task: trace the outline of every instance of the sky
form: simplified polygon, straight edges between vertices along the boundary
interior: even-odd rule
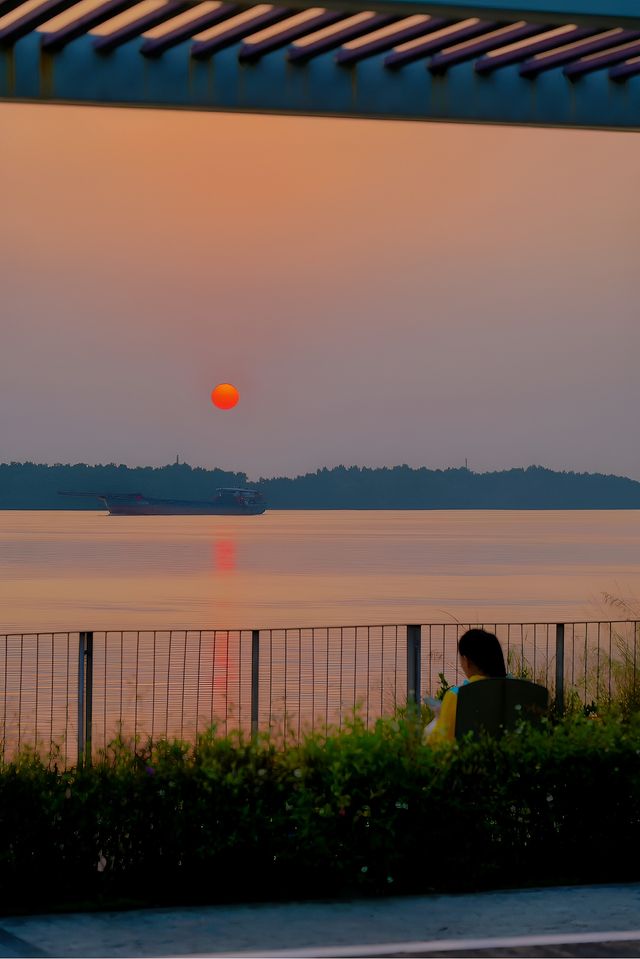
[[[0,105],[0,326],[0,461],[162,464],[181,459],[194,465],[245,471],[250,479],[307,472],[327,465],[461,467],[481,472],[537,464],[554,469],[614,473],[640,479],[637,421],[640,404],[640,276],[637,249],[640,221],[640,133],[9,104]],[[211,405],[210,392],[219,381],[236,384],[241,398],[237,408],[222,413]]]

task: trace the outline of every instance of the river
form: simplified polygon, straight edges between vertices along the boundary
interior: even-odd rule
[[[640,511],[272,511],[258,517],[113,517],[94,511],[0,511],[0,631],[196,628],[232,628],[445,622],[517,622],[627,618],[620,609],[606,605],[605,594],[633,602],[640,597]]]

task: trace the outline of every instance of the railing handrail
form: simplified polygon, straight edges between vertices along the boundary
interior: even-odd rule
[[[324,630],[329,629],[387,629],[417,625],[424,627],[472,627],[557,626],[559,619],[498,620],[491,618],[481,620],[425,621],[406,620],[402,622],[370,623],[347,623],[286,626],[206,626],[114,627],[58,629],[12,630],[0,633],[0,638],[29,636],[75,635],[89,632],[95,634],[148,633],[253,633]],[[640,623],[640,612],[638,618],[616,619],[591,619],[583,618],[562,620],[564,626],[586,625],[611,625]]]

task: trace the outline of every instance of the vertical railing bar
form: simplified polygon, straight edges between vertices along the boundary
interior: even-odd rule
[[[550,645],[550,627],[548,623],[546,627],[545,642],[546,646],[545,651],[545,685],[548,686],[549,684],[549,669],[550,655],[549,651]]]
[[[195,735],[196,743],[197,745],[198,737],[199,705],[200,691],[201,664],[202,646],[202,630],[199,630],[198,635],[198,651],[197,674],[196,697]]]
[[[223,668],[224,691],[225,707],[225,718],[224,722],[225,726],[225,737],[228,733],[229,729],[229,668],[232,630],[226,630],[226,651]]]
[[[242,672],[243,658],[242,654],[243,642],[243,630],[239,630],[239,646],[238,655],[239,659],[238,678],[238,729],[242,730]]]
[[[7,695],[8,671],[8,643],[9,635],[4,635],[4,685],[3,708],[3,724],[2,747],[2,758],[4,763],[5,759],[6,741]]]
[[[288,635],[289,631],[287,627],[284,630],[284,708],[284,739],[286,744],[288,724],[287,701],[287,695],[288,683],[287,679],[288,663]]]
[[[50,724],[49,747],[49,753],[51,754],[53,746],[53,735],[54,713],[54,673],[55,651],[55,633],[52,631],[51,638],[51,675],[50,698]]]
[[[155,740],[155,710],[156,688],[156,659],[157,637],[157,630],[153,629],[153,636],[152,659],[152,689],[151,704],[152,708],[151,721],[151,728],[150,732],[151,736],[151,743],[153,744]]]
[[[86,634],[85,697],[84,749],[84,764],[90,766],[92,762],[92,717],[93,695],[93,632],[89,630]]]
[[[140,630],[136,630],[136,656],[135,669],[134,692],[134,753],[137,752],[137,737],[138,715],[138,693],[139,671],[139,656],[140,634]]]
[[[103,679],[104,683],[103,712],[103,742],[106,751],[107,743],[107,702],[108,680],[108,633],[105,629],[104,636],[104,675]]]
[[[601,634],[600,623],[598,623],[597,636],[596,668],[596,699],[599,699],[600,691],[600,654]],[[610,662],[609,664],[609,671],[610,669]]]
[[[216,655],[216,648],[218,644],[218,632],[224,632],[224,630],[215,629],[213,632],[214,660]],[[228,629],[227,631],[227,650],[225,654],[225,660],[229,654],[229,640]],[[225,717],[225,737],[227,733],[227,725],[226,714]],[[218,665],[218,675],[220,671],[220,669]],[[226,690],[224,696],[226,702]],[[214,670],[214,681],[215,679],[215,668]],[[212,703],[213,701],[213,693],[212,696]],[[224,675],[223,678],[224,681]]]
[[[353,711],[355,716],[355,712],[357,701],[357,673],[358,651],[358,627],[354,627],[354,651],[353,674]]]
[[[39,659],[40,633],[36,633],[35,640],[35,698],[34,721],[34,749],[38,748],[37,747],[38,708],[39,698]]]
[[[66,689],[65,712],[65,766],[68,762],[69,758],[69,746],[68,742],[69,724],[69,685],[70,663],[71,648],[70,633],[67,631],[66,670]],[[5,704],[6,702],[6,677],[5,679]]]
[[[394,662],[394,668],[393,672],[394,678],[394,707],[397,706],[397,691],[398,669],[398,632],[399,628],[396,623],[395,632],[395,639]]]
[[[379,715],[382,716],[384,707],[383,694],[385,679],[385,629],[383,625],[381,635],[381,656],[380,679],[380,700]]]
[[[120,632],[120,694],[119,701],[120,699],[119,716],[119,725],[120,733],[122,733],[123,711],[123,690],[124,682],[123,684],[124,666],[124,634],[122,630]]]
[[[268,719],[269,729],[271,728],[272,718],[272,698],[273,694],[272,690],[273,684],[273,630],[269,629],[268,634],[269,632],[269,708]]]
[[[311,701],[311,728],[313,733],[315,730],[315,628],[312,628],[311,651],[311,676],[312,680]]]
[[[259,669],[260,665],[259,648],[259,641],[260,637],[259,630],[253,629],[252,634],[251,659],[251,734],[254,738],[258,736],[259,720]]]
[[[612,634],[613,630],[612,628],[613,624],[609,623],[609,668],[608,689],[608,693],[609,703],[611,702],[612,692],[612,672],[613,668],[612,653]],[[600,637],[600,624],[598,624],[598,632]]]
[[[427,624],[420,624],[421,634],[423,637],[423,647],[425,654],[423,658],[425,679],[424,690],[430,695],[432,692],[432,683],[431,674],[432,668],[431,645],[432,641],[431,632],[431,627]]]
[[[340,634],[340,646],[339,669],[339,730],[342,726],[343,692],[343,627],[339,626]]]
[[[23,665],[24,634],[21,634],[20,647],[20,657],[19,680],[18,712],[18,753],[20,752],[21,744],[21,736],[22,718],[21,714],[22,706],[22,687]]]
[[[326,632],[326,677],[325,700],[325,736],[328,731],[329,701],[329,659],[330,637],[330,627],[327,627]]]
[[[230,639],[230,635],[231,631],[227,629],[226,633],[227,637],[225,667],[224,671],[225,691],[225,736],[228,732],[228,717],[229,701],[228,703],[229,689],[228,683],[229,677],[229,661]]]
[[[78,682],[77,693],[78,710],[77,733],[77,764],[78,768],[82,767],[84,760],[84,731],[85,705],[84,701],[85,693],[85,632],[80,632],[78,646]]]
[[[302,635],[301,637],[302,630],[298,629],[297,634],[298,632],[298,725],[297,734],[298,742],[300,742],[301,732],[301,720],[302,698]]]
[[[556,689],[555,704],[557,713],[560,715],[564,712],[564,624],[556,624]]]
[[[184,649],[183,658],[182,681],[181,706],[180,731],[180,739],[183,740],[184,724],[185,692],[186,676],[187,646],[188,630],[184,629]]]
[[[370,645],[370,633],[371,627],[367,625],[367,658],[366,681],[366,700],[365,723],[366,728],[369,729],[369,707],[370,685],[370,658],[371,654]]]
[[[167,670],[166,693],[165,716],[165,738],[168,738],[168,720],[169,712],[170,690],[170,678],[171,656],[171,652],[173,633],[173,629],[169,629],[169,636],[167,656]]]
[[[584,699],[585,705],[587,700],[587,670],[588,648],[588,623],[586,622],[584,623],[585,633],[585,639],[584,662]]]
[[[218,631],[214,629],[213,632],[213,648],[211,652],[212,659],[211,662],[211,724],[213,727],[213,722],[215,702],[216,678],[216,638]]]

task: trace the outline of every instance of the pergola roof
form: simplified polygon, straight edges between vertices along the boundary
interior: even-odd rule
[[[289,5],[211,0],[0,0],[0,99],[414,119],[431,119],[636,129],[640,128],[640,1],[598,0],[464,0],[433,3],[420,0],[375,0],[371,5],[351,0],[329,0],[321,6],[295,0]]]

